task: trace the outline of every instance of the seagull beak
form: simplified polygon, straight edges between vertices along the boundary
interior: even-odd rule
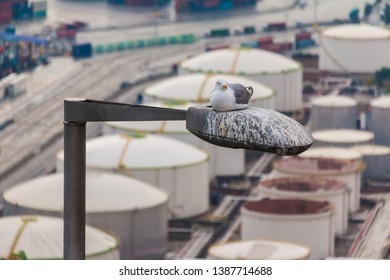
[[[228,88],[227,84],[223,84],[223,89],[227,90],[226,89]]]

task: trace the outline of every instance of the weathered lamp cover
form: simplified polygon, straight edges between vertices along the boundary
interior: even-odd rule
[[[223,147],[248,149],[274,153],[281,155],[295,155],[301,153],[309,148],[313,143],[313,139],[304,127],[294,120],[282,114],[272,110],[254,107],[250,107],[246,109],[226,112],[221,112],[215,111],[211,106],[201,105],[189,107],[187,114],[186,126],[189,131],[198,137],[206,141]]]

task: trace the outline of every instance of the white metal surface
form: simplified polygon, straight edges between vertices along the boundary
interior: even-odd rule
[[[309,158],[292,157],[273,161],[273,169],[268,178],[272,179],[275,178],[298,177],[307,176],[316,178],[321,177],[337,180],[344,183],[348,187],[349,193],[348,208],[349,212],[356,212],[360,206],[360,198],[361,178],[365,165],[360,159],[347,160],[327,158]]]
[[[275,94],[274,90],[262,84],[241,76],[218,74],[212,74],[196,73],[194,74],[182,75],[169,78],[148,87],[144,91],[145,96],[156,99],[203,103],[208,103],[217,80],[221,79],[225,80],[229,83],[238,83],[246,86],[250,86],[254,89],[250,104],[253,106],[271,109],[275,109]]]
[[[241,210],[241,217],[242,221],[241,232],[241,236],[243,240],[259,238],[278,240],[285,240],[299,243],[310,248],[311,252],[310,259],[322,259],[334,255],[334,225],[332,209],[329,203],[316,201],[279,199],[265,199],[258,201],[245,203]]]
[[[186,143],[165,137],[146,134],[144,135],[112,135],[95,138],[87,141],[86,148],[86,158],[87,170],[102,170],[126,175],[148,183],[154,186],[158,187],[169,195],[169,208],[173,217],[181,217],[195,216],[208,210],[208,157],[207,153]],[[57,154],[57,170],[62,171],[63,165],[63,150]]]
[[[346,71],[356,73],[372,73],[381,68],[390,66],[390,56],[388,51],[390,47],[390,31],[380,27],[373,26],[362,24],[352,24],[332,27],[322,32],[320,42],[320,52],[319,69],[337,72],[342,72]]]
[[[209,177],[210,179],[220,175],[242,175],[245,171],[245,151],[242,149],[230,149],[210,144],[202,140],[195,136],[186,129],[185,121],[151,121],[147,122],[108,122],[103,128],[103,134],[124,133],[149,133],[158,134],[178,140],[197,147],[207,152],[211,158],[208,163]],[[178,109],[189,109],[187,108],[196,104],[194,103],[165,103],[160,101],[144,104],[149,106],[166,107]]]
[[[300,111],[302,107],[302,69],[299,63],[284,56],[269,51],[253,49],[224,49],[207,52],[186,60],[179,65],[179,72],[182,74],[199,72],[210,73],[241,75],[268,86],[273,89],[276,93],[275,109],[284,112]]]
[[[375,134],[375,138],[374,142],[378,145],[390,146],[390,134],[388,131],[388,125],[390,122],[390,96],[383,96],[376,99],[372,100],[370,104],[371,106],[371,122],[370,127],[371,131]]]
[[[353,99],[349,97],[341,96],[325,96],[323,97],[315,98],[311,103],[311,131],[314,131],[328,129],[338,129],[342,128],[347,129],[355,129],[357,125],[357,102]]]
[[[304,245],[289,242],[256,239],[258,240],[251,240],[231,242],[222,243],[218,243],[211,246],[208,251],[209,257],[212,259],[227,260],[290,260],[307,259],[310,253],[310,249]]]
[[[346,233],[348,225],[348,190],[345,184],[335,180],[316,178],[315,179],[307,177],[292,177],[290,178],[284,178],[268,180],[262,180],[256,188],[255,191],[259,199],[266,198],[283,198],[302,199],[324,201],[324,200],[330,202],[334,208],[335,230],[335,234],[338,235]]]
[[[6,259],[10,257],[10,253],[18,254],[22,251],[29,260],[38,259],[63,259],[63,220],[59,218],[40,216],[13,216],[0,218],[0,259],[4,258]],[[96,228],[86,225],[86,259],[93,260],[118,260],[119,256],[118,247],[120,242],[115,237]]]
[[[364,172],[364,179],[381,179],[390,177],[390,148],[386,146],[368,145],[363,145],[361,146],[356,146],[352,147],[352,149],[359,152],[363,155],[363,159],[366,165],[366,168]]]
[[[330,147],[326,146],[328,147],[318,147],[310,148],[304,152],[298,155],[299,157],[304,158],[327,158],[338,159],[347,160],[362,159],[362,154],[359,152],[355,150],[348,148],[334,147]]]
[[[374,138],[374,133],[367,131],[348,129],[331,129],[327,130],[322,130],[316,131],[311,134],[314,139],[314,146],[318,147],[323,146],[349,147],[356,145],[371,144]]]
[[[88,172],[86,179],[86,219],[88,224],[117,234],[121,239],[121,259],[139,259],[160,258],[164,255],[167,245],[167,206],[168,196],[163,192],[147,184],[128,177],[114,174],[98,172]],[[63,212],[63,173],[58,173],[34,179],[11,188],[4,193],[4,216],[36,214],[61,217]]]

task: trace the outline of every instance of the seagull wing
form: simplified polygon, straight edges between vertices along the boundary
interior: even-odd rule
[[[250,87],[244,87],[243,85],[239,84],[228,84],[228,85],[233,91],[236,101],[237,104],[248,104],[251,97],[253,93],[253,89]]]

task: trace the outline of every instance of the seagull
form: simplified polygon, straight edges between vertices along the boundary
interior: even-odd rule
[[[253,88],[249,86],[245,87],[240,84],[235,84],[227,83],[225,80],[219,79],[216,83],[215,87],[212,93],[210,100],[211,105],[215,111],[228,111],[244,109],[249,106],[249,101],[253,93]]]

